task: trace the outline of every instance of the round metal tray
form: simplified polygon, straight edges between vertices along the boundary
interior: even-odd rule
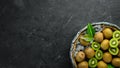
[[[73,65],[73,68],[77,68],[77,65],[74,58],[75,57],[76,49],[76,44],[75,46],[76,41],[78,38],[80,34],[81,33],[87,29],[87,26],[84,27],[84,28],[79,31],[78,32],[72,41],[70,51],[70,58]],[[120,29],[120,27],[114,24],[107,22],[94,22],[96,23],[92,23],[93,27],[100,26],[98,25],[103,25],[113,27],[118,29],[119,31]]]

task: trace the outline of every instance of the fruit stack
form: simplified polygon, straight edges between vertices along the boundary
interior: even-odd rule
[[[76,46],[77,45],[79,44],[79,47],[82,49],[78,49],[78,51],[75,55],[75,57],[74,57],[77,64],[77,68],[113,68],[120,67],[120,31],[117,29],[110,26],[101,25],[102,30],[97,31],[93,25],[89,23],[87,26],[87,28],[85,32],[80,33],[80,34],[78,38]]]

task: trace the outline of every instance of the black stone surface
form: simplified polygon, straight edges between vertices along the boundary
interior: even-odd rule
[[[118,0],[68,0],[0,0],[0,68],[72,68],[71,59],[70,61],[69,55],[70,45],[72,40],[78,31],[82,28],[89,22],[96,22],[105,21],[117,24],[119,27],[120,25],[120,1]]]

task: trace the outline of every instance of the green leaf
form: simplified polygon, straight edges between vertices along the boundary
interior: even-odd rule
[[[95,33],[95,29],[93,27],[91,23],[88,23],[87,28],[87,34],[92,37],[93,37]]]
[[[93,42],[94,38],[93,37],[95,33],[95,30],[90,22],[89,24],[88,22],[86,34],[80,38],[88,42]]]
[[[108,68],[115,68],[112,64],[108,64]]]

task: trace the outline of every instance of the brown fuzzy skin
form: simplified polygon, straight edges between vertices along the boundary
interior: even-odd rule
[[[115,67],[120,67],[120,58],[113,58],[112,63]]]
[[[78,64],[78,68],[88,68],[88,62],[87,61],[83,61]]]
[[[103,61],[99,61],[97,65],[97,68],[108,68],[106,63]]]
[[[87,58],[91,58],[95,55],[95,51],[91,48],[89,47],[85,49],[85,54]]]
[[[119,52],[117,56],[120,57],[120,49]]]
[[[118,42],[118,46],[120,49],[120,39]]]
[[[103,34],[106,39],[110,39],[112,37],[113,33],[113,32],[110,28],[106,28],[103,30]]]
[[[98,42],[102,42],[104,38],[103,33],[101,32],[97,32],[94,36],[95,41]]]
[[[81,51],[77,53],[76,57],[76,61],[79,62],[83,61],[85,58],[85,53],[82,51]]]
[[[109,40],[106,39],[102,41],[101,44],[101,49],[103,50],[107,50],[109,47]]]
[[[80,38],[79,40],[81,45],[86,46],[88,46],[90,43]]]
[[[105,52],[103,55],[103,58],[104,62],[109,63],[112,61],[112,56],[109,52]]]

